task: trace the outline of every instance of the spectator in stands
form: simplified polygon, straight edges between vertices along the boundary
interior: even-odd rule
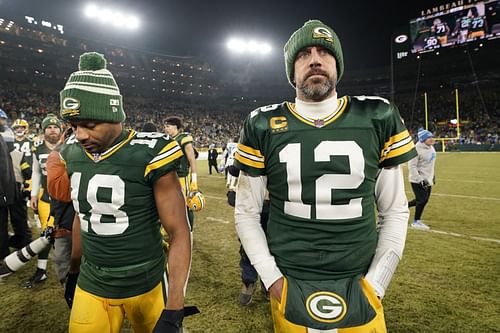
[[[422,127],[418,132],[418,136],[419,142],[416,144],[417,156],[408,162],[409,172],[409,180],[413,191],[415,195],[415,199],[411,200],[408,204],[409,208],[415,206],[415,213],[414,220],[411,224],[411,227],[424,230],[428,230],[431,228],[422,222],[421,217],[430,197],[432,187],[435,182],[435,170],[436,152],[433,146],[434,142],[433,135],[430,131],[424,130]]]

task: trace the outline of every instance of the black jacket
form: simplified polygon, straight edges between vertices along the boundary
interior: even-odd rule
[[[1,134],[0,135],[0,206],[5,206],[13,204],[17,197],[18,193],[15,178],[12,162],[10,154],[10,150],[7,145]]]

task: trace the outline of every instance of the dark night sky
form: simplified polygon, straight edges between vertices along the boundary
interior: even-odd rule
[[[238,1],[146,0],[138,1],[94,1],[100,5],[107,4],[136,11],[141,20],[141,29],[135,32],[126,34],[112,29],[105,31],[100,24],[91,24],[83,16],[83,7],[89,1],[65,0],[0,0],[0,16],[19,15],[28,15],[46,18],[55,22],[64,24],[66,31],[88,38],[110,41],[117,45],[157,51],[174,55],[190,55],[201,56],[223,62],[226,56],[225,42],[229,36],[239,34],[268,40],[274,47],[274,51],[267,61],[282,61],[282,47],[292,32],[302,25],[308,19],[317,18],[329,25],[336,31],[342,43],[347,68],[364,68],[389,64],[391,35],[394,27],[405,25],[411,19],[419,16],[420,11],[436,4],[447,3],[443,0],[427,1],[331,1],[264,1],[260,0]]]

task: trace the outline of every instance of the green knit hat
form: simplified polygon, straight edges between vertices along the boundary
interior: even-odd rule
[[[125,114],[123,108],[123,101],[119,89],[113,76],[110,71],[106,69],[107,62],[103,55],[95,52],[89,52],[81,55],[79,61],[79,70],[71,74],[64,88],[60,93],[61,117],[67,120],[91,120],[107,122],[123,122],[125,119]]]
[[[62,132],[62,126],[61,122],[53,113],[49,114],[43,119],[42,124],[42,131],[44,132],[46,128],[50,125],[54,125],[57,126]]]
[[[287,77],[290,84],[295,87],[294,78],[294,69],[295,59],[299,51],[305,47],[310,46],[322,46],[329,50],[332,53],[336,60],[337,70],[337,81],[340,81],[344,71],[344,66],[343,55],[340,40],[333,30],[319,20],[308,20],[302,27],[295,31],[284,46],[284,51],[286,71]]]

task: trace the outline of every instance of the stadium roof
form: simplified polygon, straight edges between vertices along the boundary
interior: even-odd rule
[[[375,66],[388,65],[390,57],[389,51],[391,35],[394,27],[407,23],[411,19],[419,16],[421,11],[432,6],[447,1],[342,1],[264,1],[260,0],[246,1],[231,1],[227,0],[199,1],[187,0],[179,1],[151,0],[95,1],[96,4],[114,6],[135,14],[140,20],[140,27],[135,31],[118,32],[114,29],[107,28],[84,19],[84,6],[92,1],[52,0],[48,1],[28,0],[8,1],[0,0],[0,12],[4,15],[15,15],[22,18],[26,15],[53,21],[64,25],[65,33],[73,33],[85,38],[97,38],[130,47],[162,52],[177,55],[191,55],[211,57],[215,59],[225,57],[225,43],[230,35],[237,34],[266,39],[273,43],[275,51],[273,55],[275,62],[282,62],[282,47],[291,33],[309,19],[318,18],[334,28],[341,39],[345,55],[346,67],[351,68],[364,68]]]

